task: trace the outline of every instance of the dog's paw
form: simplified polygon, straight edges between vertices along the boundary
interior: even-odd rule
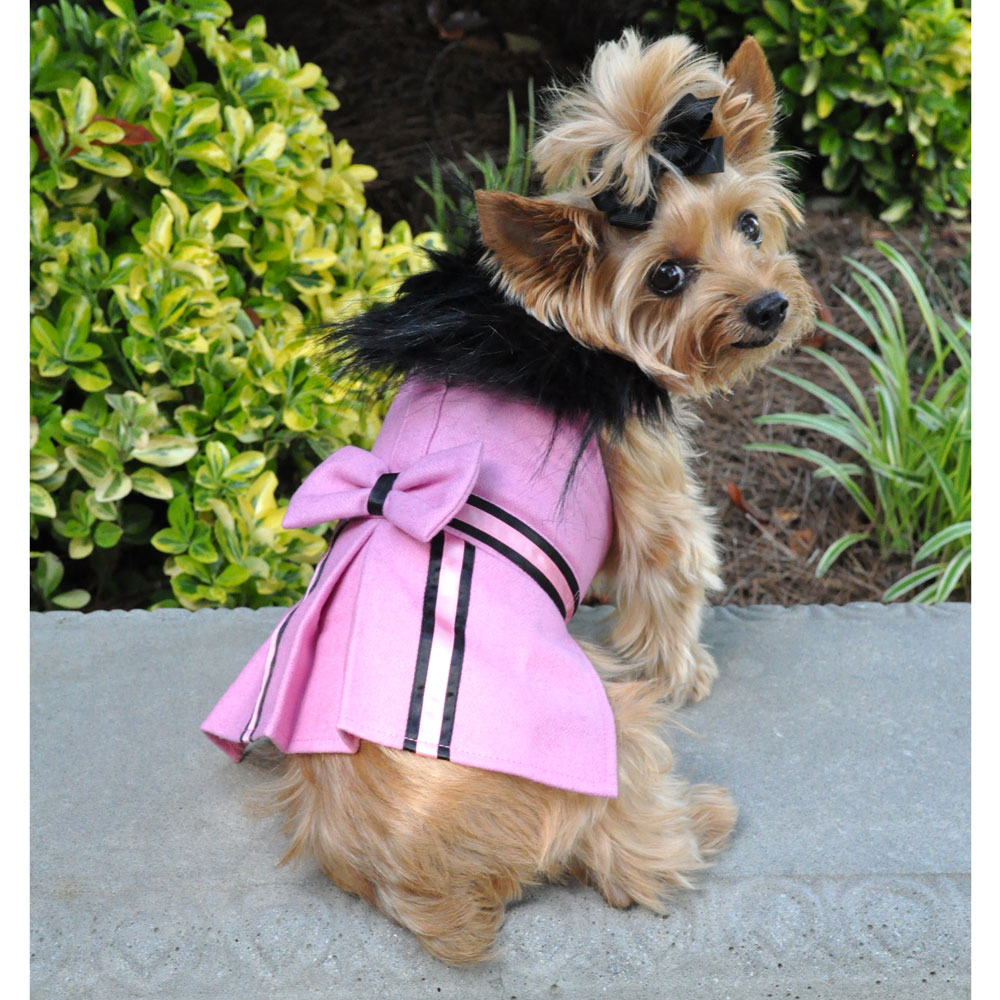
[[[718,675],[718,668],[712,656],[699,642],[692,651],[693,669],[691,678],[685,700],[694,702],[699,701],[708,695]]]
[[[708,695],[718,674],[718,669],[713,657],[700,643],[696,643],[690,650],[681,656],[674,657],[670,663],[660,667],[655,674],[664,686],[662,698],[674,705],[700,701]]]
[[[606,882],[598,886],[599,891],[607,903],[612,907],[618,909],[627,909],[636,902],[630,894],[623,888],[610,882]]]

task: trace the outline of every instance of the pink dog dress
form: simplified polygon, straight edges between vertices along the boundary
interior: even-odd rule
[[[572,791],[609,798],[617,794],[615,725],[603,685],[594,667],[567,631],[567,622],[607,553],[612,531],[611,500],[598,446],[592,437],[581,453],[581,426],[567,421],[555,426],[548,410],[475,387],[447,387],[411,379],[399,390],[372,451],[346,446],[316,467],[292,498],[283,524],[296,529],[339,519],[344,523],[316,569],[304,598],[287,613],[202,724],[204,733],[237,761],[251,742],[266,736],[285,753],[354,753],[362,739],[483,769],[508,773]]]

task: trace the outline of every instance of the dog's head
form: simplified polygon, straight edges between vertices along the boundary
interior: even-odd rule
[[[476,192],[486,262],[505,291],[545,324],[565,330],[582,343],[629,357],[665,388],[693,396],[729,386],[805,334],[813,322],[813,297],[786,245],[786,228],[802,217],[787,187],[780,157],[773,150],[776,111],[774,82],[759,44],[748,38],[724,68],[681,35],[646,44],[629,31],[618,42],[602,45],[582,86],[557,93],[549,121],[533,151],[535,163],[553,196],[531,199],[500,192]]]

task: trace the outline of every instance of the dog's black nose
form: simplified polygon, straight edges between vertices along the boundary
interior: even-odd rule
[[[785,318],[788,306],[788,301],[779,291],[769,291],[749,303],[744,310],[744,314],[749,323],[765,332],[773,332],[781,325]]]

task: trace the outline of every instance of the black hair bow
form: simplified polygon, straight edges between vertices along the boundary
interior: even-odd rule
[[[668,114],[653,143],[656,152],[686,176],[722,172],[724,168],[723,137],[702,138],[712,123],[712,109],[717,101],[716,97],[698,99],[691,93],[687,93],[678,100]],[[606,213],[610,224],[635,229],[648,229],[656,209],[655,183],[664,169],[660,159],[650,156],[650,168],[655,187],[643,203],[637,206],[626,205],[620,201],[614,188],[606,189],[593,196],[592,201],[599,210]]]

